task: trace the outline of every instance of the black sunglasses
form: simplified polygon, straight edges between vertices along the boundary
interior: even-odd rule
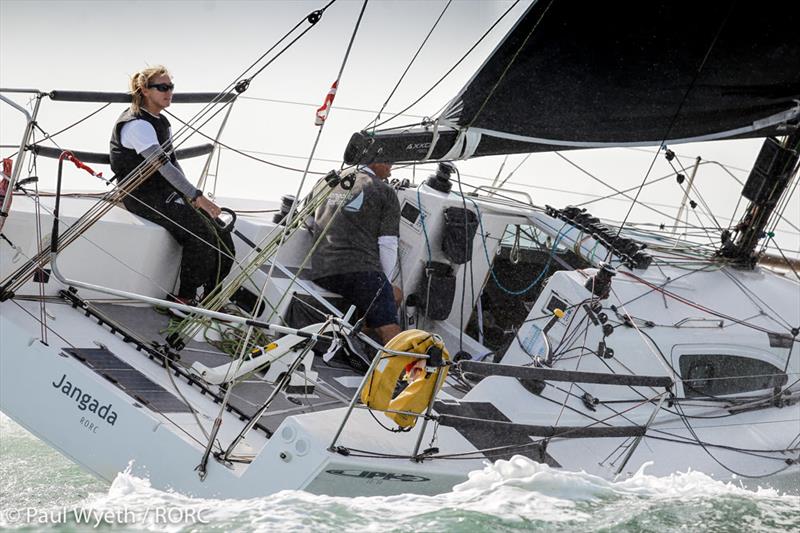
[[[169,91],[173,91],[175,86],[174,85],[174,84],[163,83],[159,83],[157,84],[148,84],[147,87],[150,88],[154,88],[160,92],[164,93]]]

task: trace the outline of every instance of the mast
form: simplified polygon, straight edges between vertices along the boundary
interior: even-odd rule
[[[751,201],[738,225],[732,231],[726,230],[722,233],[722,247],[717,254],[723,257],[728,258],[748,268],[753,268],[758,260],[758,255],[755,251],[758,241],[765,236],[764,230],[797,169],[800,152],[800,130],[796,129],[781,142],[771,136],[766,138],[742,192],[742,196]]]

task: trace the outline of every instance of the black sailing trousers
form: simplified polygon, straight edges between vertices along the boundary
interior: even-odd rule
[[[162,197],[144,198],[135,199],[128,196],[123,199],[124,206],[131,212],[163,227],[184,247],[180,268],[180,287],[177,296],[188,299],[195,298],[198,288],[202,286],[206,297],[228,275],[233,264],[234,246],[230,232],[219,231],[215,228],[215,224],[203,211],[188,205],[182,195],[174,192]]]

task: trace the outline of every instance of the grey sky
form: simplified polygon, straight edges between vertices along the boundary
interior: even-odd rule
[[[30,1],[0,0],[0,87],[125,91],[128,76],[147,64],[164,64],[174,73],[177,91],[215,91],[223,88],[299,20],[324,2],[244,1]],[[257,78],[234,110],[222,141],[276,163],[303,168],[316,135],[313,107],[320,104],[336,76],[362,2],[353,0],[339,0],[302,40]],[[323,171],[337,167],[350,134],[368,123],[373,114],[343,108],[379,109],[447,1],[370,1],[311,170]],[[399,110],[420,95],[451,66],[512,2],[507,1],[455,0],[409,74],[386,109]],[[555,154],[532,154],[510,181],[515,188],[527,186],[536,204],[569,205],[612,192]],[[300,174],[277,170],[223,150],[217,191],[218,195],[273,198],[296,190]],[[619,189],[639,185],[654,155],[648,150],[615,149],[565,152],[564,156],[582,168]],[[684,165],[690,165],[696,156],[749,170],[760,145],[760,141],[727,141],[674,147]],[[410,112],[430,117],[454,96],[513,21],[511,16],[452,78]],[[111,125],[124,106],[114,104],[77,128],[56,139],[63,148],[106,151]],[[741,188],[715,165],[704,165],[697,177],[698,190],[722,219],[731,215]],[[51,133],[98,108],[98,104],[66,104],[44,101],[40,124]],[[497,172],[503,159],[492,157],[458,164],[465,176],[465,182],[487,185]],[[665,210],[675,213],[682,194],[674,180],[666,180],[643,191],[643,200],[674,206]],[[0,142],[11,145],[19,141],[21,121],[6,105],[0,105]],[[590,209],[602,216],[621,219],[630,202],[617,199],[593,205]],[[103,188],[90,178],[71,172],[67,186],[71,189]],[[45,185],[54,182],[54,165],[41,161],[39,173]],[[638,207],[632,218],[666,223],[670,221]],[[781,234],[782,246],[800,250],[800,235]],[[661,157],[650,174],[651,180],[672,171]],[[197,108],[173,105],[169,111],[188,119]],[[504,176],[526,157],[514,154],[505,166]],[[800,226],[796,197],[786,215]],[[199,160],[185,166],[192,180],[200,173]],[[397,177],[411,177],[411,170],[397,170]],[[313,105],[283,104],[265,100],[283,100]],[[520,14],[529,0],[523,0],[514,12]],[[563,189],[573,192],[559,193],[536,187]],[[743,182],[748,173],[734,170]],[[204,130],[213,135],[216,123]],[[419,168],[417,178],[430,172]],[[188,145],[204,142],[193,138]]]

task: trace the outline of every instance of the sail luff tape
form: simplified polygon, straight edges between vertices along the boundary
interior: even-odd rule
[[[795,99],[794,101],[796,105],[792,108],[755,121],[753,121],[753,130],[759,130],[778,124],[788,122],[800,115],[800,100]]]

